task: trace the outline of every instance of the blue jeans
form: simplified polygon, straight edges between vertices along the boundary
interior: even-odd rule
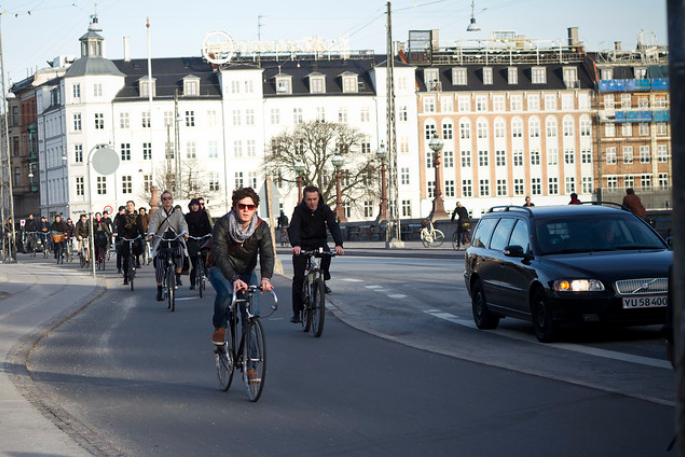
[[[230,281],[226,278],[218,267],[212,267],[207,271],[209,279],[216,292],[216,296],[214,304],[214,313],[212,321],[215,328],[227,328],[227,322],[233,291],[233,286]],[[256,270],[244,275],[239,275],[240,279],[250,285],[259,285]],[[260,294],[256,293],[252,295],[252,303],[251,308],[252,314],[258,316],[260,312]],[[243,322],[247,322],[247,317],[245,308],[241,306],[241,313]],[[236,298],[243,298],[245,294],[239,293]]]

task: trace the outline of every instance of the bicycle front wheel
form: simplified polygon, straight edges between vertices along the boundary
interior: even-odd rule
[[[136,269],[134,263],[134,257],[130,256],[129,258],[128,273],[128,277],[130,285],[131,291],[134,291],[134,282],[136,271]]]
[[[421,240],[425,248],[428,248],[430,245],[432,237],[431,235],[427,234],[425,230],[421,232]]]
[[[320,337],[323,331],[325,316],[325,299],[324,282],[321,278],[317,278],[314,284],[312,292],[312,305],[311,310],[312,332],[315,337]]]
[[[452,237],[452,246],[454,250],[458,250],[459,246],[459,236],[458,232],[455,231]]]
[[[260,320],[257,317],[250,320],[247,325],[247,330],[243,352],[243,359],[245,362],[243,373],[243,380],[246,387],[246,393],[249,400],[255,402],[260,398],[264,384],[266,372],[266,353],[265,338]]]
[[[437,247],[441,246],[444,242],[445,236],[443,232],[439,230],[435,230],[433,236],[433,245]]]
[[[166,279],[167,279],[166,283],[167,293],[168,308],[173,312],[175,311],[175,270],[171,267],[167,267]]]

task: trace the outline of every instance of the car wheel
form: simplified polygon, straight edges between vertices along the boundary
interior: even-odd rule
[[[543,290],[539,289],[534,294],[531,308],[533,324],[536,337],[541,342],[547,343],[552,342],[556,339],[558,332],[554,323],[551,308]]]
[[[481,283],[477,281],[474,285],[472,296],[472,310],[474,322],[479,329],[494,329],[498,326],[499,318],[491,313],[487,306]]]

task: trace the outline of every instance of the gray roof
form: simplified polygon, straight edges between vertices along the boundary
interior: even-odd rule
[[[65,77],[75,77],[87,75],[104,75],[125,76],[111,60],[105,58],[88,56],[79,58],[70,66],[65,75]]]

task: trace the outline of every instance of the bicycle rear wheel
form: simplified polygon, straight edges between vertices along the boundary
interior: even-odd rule
[[[317,278],[313,286],[312,295],[311,320],[312,322],[312,332],[315,337],[320,337],[323,331],[325,318],[325,299],[324,282],[321,278]]]
[[[220,388],[224,391],[226,391],[231,387],[235,365],[234,356],[234,345],[233,330],[234,326],[229,319],[229,324],[226,329],[225,342],[223,346],[218,346],[215,350],[217,374]]]
[[[425,248],[428,248],[430,245],[432,236],[425,233],[427,232],[425,230],[421,232],[421,240]]]
[[[433,242],[432,244],[436,247],[438,247],[442,245],[444,241],[445,237],[445,236],[443,232],[439,230],[435,230],[433,236]]]
[[[302,306],[303,304],[301,324],[303,332],[309,332],[311,327],[312,317],[311,311],[312,305],[312,294],[308,282],[308,278],[305,278],[302,294]]]
[[[246,387],[246,393],[249,400],[255,402],[260,398],[264,384],[266,372],[266,352],[265,339],[261,323],[258,316],[249,320],[245,337],[245,342],[243,350],[243,359],[245,362],[243,373],[243,380]],[[255,377],[248,376],[248,372],[254,371]]]
[[[452,239],[452,246],[454,250],[458,250],[459,246],[459,241],[458,243],[459,237],[459,235],[457,231],[456,230],[453,234]]]
[[[196,270],[196,279],[195,284],[199,291],[200,298],[204,297],[203,296],[203,291],[205,283],[205,279],[204,266],[201,265],[202,261],[202,256],[198,260],[198,266]]]
[[[130,285],[131,291],[134,291],[134,281],[136,272],[134,257],[130,255],[129,257],[128,264],[128,277]]]

